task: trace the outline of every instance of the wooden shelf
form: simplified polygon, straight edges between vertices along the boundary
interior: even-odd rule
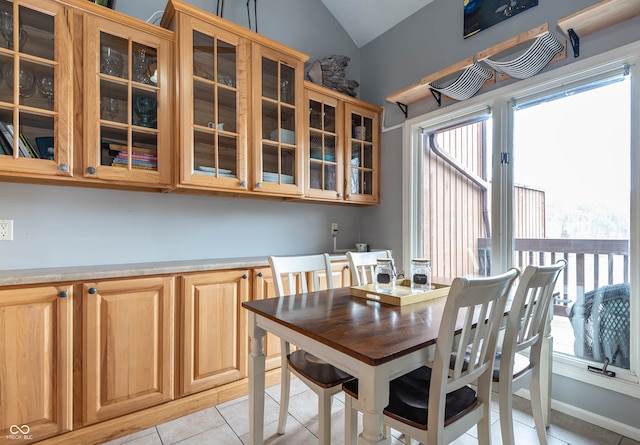
[[[574,43],[575,37],[572,37],[572,31],[579,38],[593,33],[640,15],[640,1],[636,0],[604,0],[562,18],[558,20],[558,25],[562,30],[571,40],[574,47],[574,54],[576,57],[580,54],[576,52],[579,48],[579,40]]]
[[[573,29],[579,36],[585,36],[634,17],[640,14],[640,2],[636,0],[604,0],[562,18],[558,20],[558,25],[566,34],[569,29]]]
[[[388,96],[386,100],[394,103],[399,102],[407,105],[418,101],[430,95],[430,91],[428,85],[429,83],[443,78],[459,71],[463,70],[475,62],[474,57],[470,57],[437,72],[422,78],[419,83],[410,86]]]

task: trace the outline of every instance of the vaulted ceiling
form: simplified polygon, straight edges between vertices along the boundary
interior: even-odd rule
[[[433,1],[434,0],[321,0],[347,32],[358,47],[362,47],[412,14]]]

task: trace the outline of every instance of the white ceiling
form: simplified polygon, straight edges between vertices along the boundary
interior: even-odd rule
[[[409,16],[434,0],[321,0],[347,32],[352,39],[359,48],[365,45]]]

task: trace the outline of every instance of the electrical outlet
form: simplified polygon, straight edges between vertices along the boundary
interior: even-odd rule
[[[337,235],[338,233],[338,223],[332,223],[331,226],[331,235]]]
[[[6,240],[10,241],[13,240],[13,220],[0,220],[0,240]]]

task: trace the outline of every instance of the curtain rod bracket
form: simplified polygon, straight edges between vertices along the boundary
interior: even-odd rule
[[[579,57],[580,41],[580,40],[573,28],[571,28],[567,30],[567,31],[574,53],[575,58]]]
[[[438,103],[438,107],[441,107],[442,103],[442,93],[432,88],[429,88],[430,91],[434,98],[437,102]]]
[[[408,105],[405,104],[397,101],[396,103],[403,113],[405,117],[405,119],[408,118]]]

